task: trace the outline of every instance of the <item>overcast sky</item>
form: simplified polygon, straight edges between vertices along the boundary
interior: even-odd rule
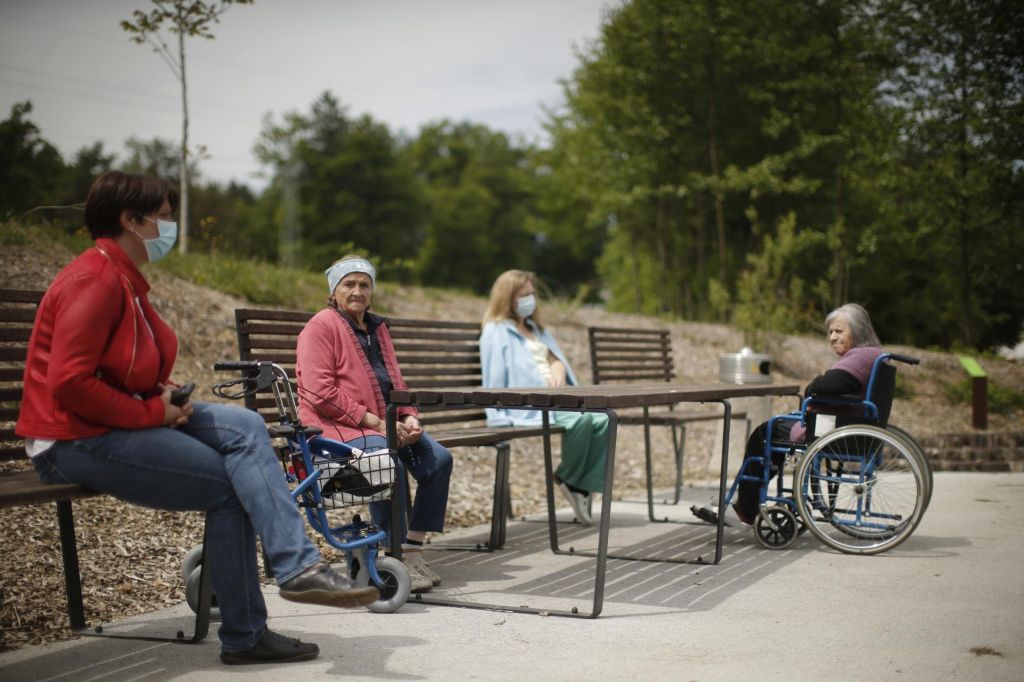
[[[328,89],[355,115],[367,113],[397,131],[415,134],[424,123],[444,118],[477,122],[532,140],[542,139],[541,105],[556,106],[562,101],[558,80],[570,76],[577,63],[574,48],[586,46],[597,37],[607,0],[256,0],[255,5],[231,7],[214,27],[215,40],[191,39],[186,42],[192,145],[204,144],[211,156],[200,165],[204,178],[220,181],[235,179],[259,188],[264,183],[254,175],[260,169],[251,152],[266,112],[307,111],[318,94]],[[34,108],[29,117],[67,159],[81,147],[102,139],[107,150],[122,153],[126,137],[181,139],[180,87],[167,66],[148,46],[133,44],[118,23],[149,3],[145,0],[0,0],[0,120],[8,118],[12,104],[30,99]]]

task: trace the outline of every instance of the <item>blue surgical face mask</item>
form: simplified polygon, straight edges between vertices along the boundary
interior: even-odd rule
[[[160,220],[155,221],[151,218],[145,217],[146,219],[156,223],[158,227],[158,237],[151,239],[147,239],[135,233],[143,242],[149,262],[155,262],[165,257],[172,249],[176,241],[178,229],[176,222]]]
[[[523,319],[530,317],[536,311],[536,298],[533,294],[516,298],[515,311],[516,315]]]

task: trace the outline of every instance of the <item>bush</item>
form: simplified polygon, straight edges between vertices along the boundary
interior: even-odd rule
[[[1024,392],[996,383],[989,377],[987,385],[987,392],[988,412],[998,414],[1010,414],[1024,409]],[[971,379],[966,378],[960,381],[946,384],[945,389],[946,396],[951,404],[971,404],[973,400]]]

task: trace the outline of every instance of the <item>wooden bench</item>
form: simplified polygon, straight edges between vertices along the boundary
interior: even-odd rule
[[[622,328],[593,326],[587,328],[594,385],[614,383],[626,383],[658,381],[673,382],[675,378],[674,363],[669,330]],[[722,414],[709,412],[675,412],[671,406],[664,411],[654,412],[644,408],[641,414],[619,414],[619,425],[643,425],[644,429],[649,518],[655,522],[653,507],[653,481],[650,426],[662,426],[671,428],[676,473],[673,505],[679,504],[683,480],[683,460],[687,423],[720,420]],[[732,418],[746,420],[746,413],[733,411]]]
[[[23,392],[24,370],[28,347],[37,308],[43,296],[43,291],[0,289],[0,461],[29,464],[23,441],[14,431]],[[31,466],[0,472],[0,509],[55,502],[60,538],[68,613],[71,629],[85,635],[87,627],[85,616],[72,504],[73,500],[98,496],[103,493],[74,484],[44,484]],[[208,631],[210,615],[209,599],[205,599],[205,607],[197,612],[194,634],[188,640],[180,630],[171,641],[196,643],[204,639]],[[209,575],[205,570],[201,580],[209,595]],[[145,637],[127,637],[133,639],[165,641],[165,638]]]
[[[479,349],[480,324],[467,322],[390,318],[386,322],[392,337],[403,377],[411,388],[479,387],[483,383]],[[436,441],[448,448],[471,446],[493,447],[496,451],[494,493],[489,541],[483,549],[498,549],[504,545],[507,518],[511,515],[511,497],[509,483],[510,440],[544,435],[542,427],[486,427],[486,412],[481,408],[453,410],[442,406],[429,406],[420,410],[422,424]],[[284,367],[293,379],[298,335],[313,314],[304,312],[255,309],[235,309],[239,359],[271,361]],[[258,412],[269,422],[277,420],[278,412],[270,391],[246,397],[246,406]]]

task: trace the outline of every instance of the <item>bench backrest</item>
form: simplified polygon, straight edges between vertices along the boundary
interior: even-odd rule
[[[480,386],[482,379],[478,340],[481,328],[478,323],[397,318],[389,318],[386,322],[393,340],[402,375],[411,388],[435,388]],[[283,366],[293,379],[298,334],[313,314],[304,312],[251,309],[235,309],[240,360],[269,360]],[[423,423],[428,426],[456,425],[461,426],[484,426],[485,412],[479,408],[456,410],[434,407],[421,409]],[[269,422],[277,421],[278,417],[273,397],[269,392],[246,397],[246,406],[257,411]]]
[[[656,330],[606,327],[588,327],[588,334],[594,385],[638,381],[660,381],[671,382],[675,376],[670,334],[668,330]]]
[[[24,371],[28,345],[38,305],[44,295],[44,291],[0,289],[0,461],[27,459],[23,439],[15,435],[14,428],[23,392]]]

